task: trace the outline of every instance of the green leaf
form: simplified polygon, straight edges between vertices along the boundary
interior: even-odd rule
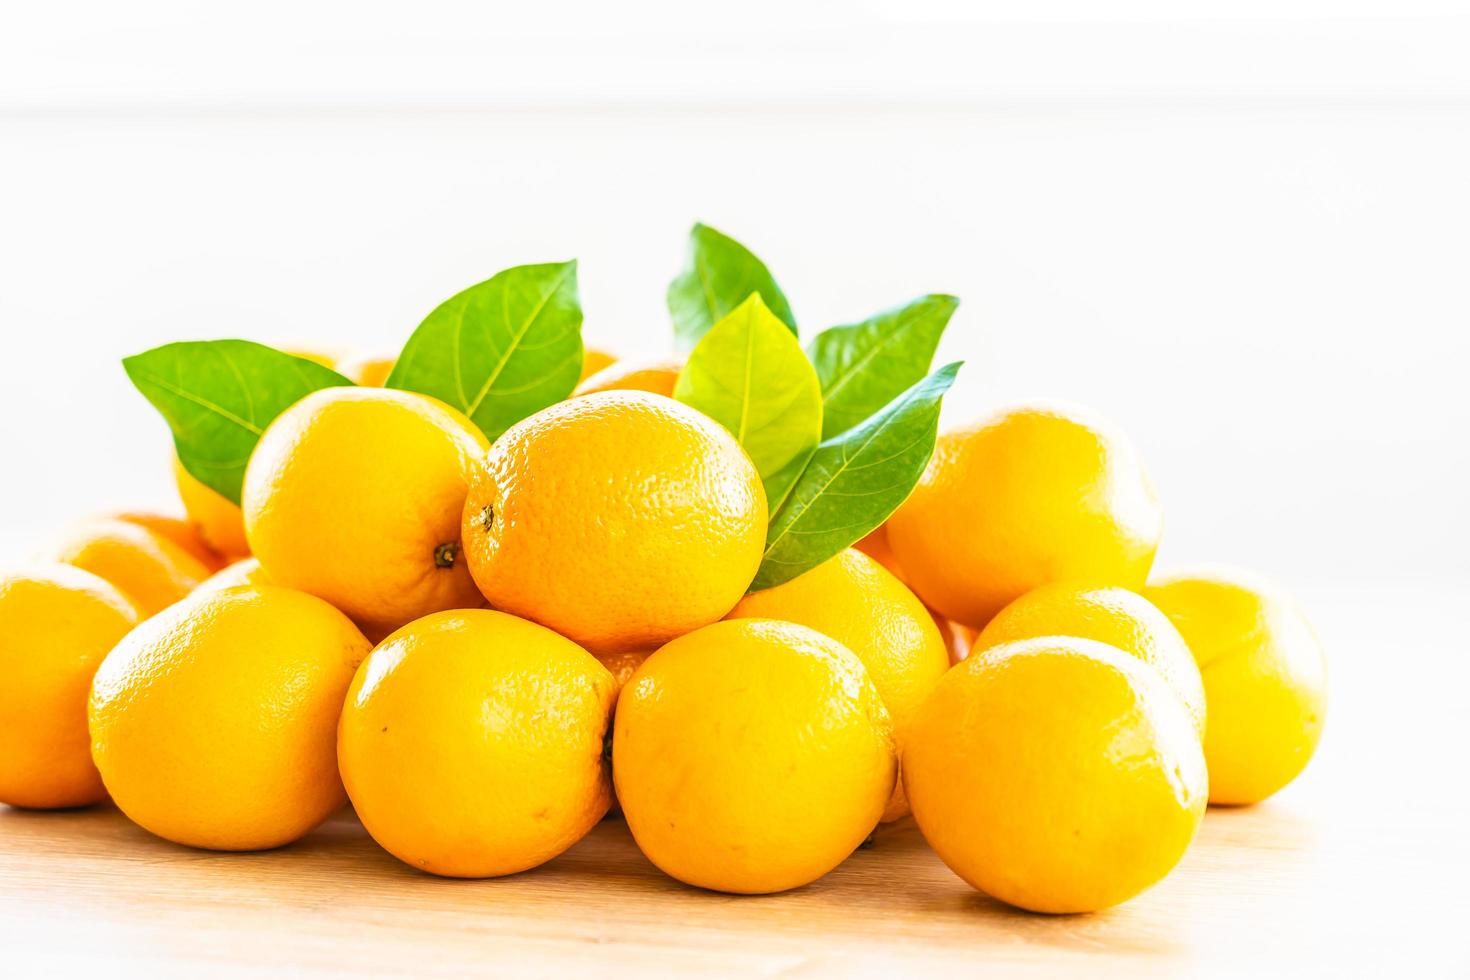
[[[239,503],[245,466],[262,432],[277,415],[314,390],[352,384],[347,378],[312,361],[243,339],[172,343],[122,359],[123,366],[135,386],[159,410],[169,424],[181,463],[190,474],[235,503]]]
[[[771,512],[776,510],[821,439],[822,399],[817,375],[791,331],[766,306],[759,294],[751,294],[743,303],[713,326],[694,349],[678,378],[673,396],[723,424],[747,451],[761,475]]]
[[[824,400],[823,439],[829,439],[862,422],[928,373],[937,345],[960,300],[944,294],[930,294],[898,307],[884,311],[855,325],[834,327],[822,332],[808,345],[808,353],[821,380]]]
[[[430,395],[462,411],[493,441],[514,423],[567,397],[578,382],[583,356],[581,329],[583,317],[578,294],[576,261],[512,267],[449,298],[432,311],[411,335],[386,382],[386,386]]]
[[[667,302],[673,323],[677,348],[681,351],[691,351],[713,325],[728,315],[753,293],[758,293],[771,312],[795,334],[796,322],[786,298],[765,265],[739,242],[704,224],[695,224],[690,233],[686,265],[667,289]]]
[[[930,459],[935,444],[941,399],[953,382],[961,363],[953,362],[911,386],[866,422],[821,443],[770,525],[765,553],[750,590],[757,591],[784,583],[831,558],[875,529],[907,498]]]

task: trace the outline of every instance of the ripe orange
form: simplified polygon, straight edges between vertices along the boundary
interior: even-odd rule
[[[405,863],[436,874],[460,877],[488,877],[515,873],[551,860],[586,834],[607,812],[611,798],[604,744],[616,688],[613,677],[579,646],[543,627],[494,610],[465,610],[430,615],[403,627],[377,647],[359,669],[347,697],[339,729],[338,750],[343,779],[360,819],[377,842]]]
[[[1162,517],[1154,491],[1130,443],[1106,424],[1080,411],[1046,407],[1021,407],[942,433],[931,461],[912,494],[887,522],[888,538],[915,591],[929,605],[950,619],[979,629],[1011,600],[1036,587],[1056,581],[1075,580],[1140,589],[1148,575],[1162,530]]]
[[[205,542],[196,524],[189,519],[138,511],[126,511],[106,515],[112,518],[144,527],[168,539],[186,551],[212,572],[221,569],[226,563],[225,559]]]
[[[313,392],[277,417],[262,435],[246,470],[243,497],[248,537],[255,555],[273,581],[323,597],[373,633],[383,633],[429,612],[480,605],[480,597],[460,555],[460,514],[470,480],[487,448],[486,440],[467,418],[436,400],[408,392],[378,388],[336,387]]]
[[[630,358],[618,361],[583,379],[573,393],[573,397],[614,390],[641,390],[671,398],[684,362],[683,357],[669,356],[656,358]]]
[[[847,857],[873,831],[894,788],[896,769],[891,724],[882,702],[859,659],[835,640],[796,624],[767,620],[736,620],[714,624],[670,642],[647,659],[622,691],[614,721],[613,770],[619,800],[638,847],[666,874],[692,885],[734,893],[768,893],[798,887],[823,876]]]
[[[266,585],[275,584],[261,566],[257,558],[246,558],[235,562],[216,572],[195,588],[194,594],[202,594],[242,585]]]
[[[389,357],[366,355],[356,355],[343,360],[337,365],[336,370],[359,386],[368,387],[383,387],[396,362],[396,357]]]
[[[1207,773],[1199,739],[1183,704],[1156,672],[1118,649],[1094,641],[1069,637],[1047,637],[1001,645],[973,654],[945,676],[921,710],[902,757],[905,779],[916,822],[941,859],[972,886],[1008,903],[1039,912],[1064,913],[1100,910],[1132,897],[1164,877],[1179,861],[1197,830],[1207,802]]]
[[[464,505],[463,536],[469,567],[490,606],[539,622],[597,653],[650,648],[720,618],[733,607],[750,583],[761,558],[767,523],[766,499],[757,470],[733,437],[718,423],[678,402],[642,392],[616,391],[563,401],[517,424],[497,440]]]
[[[246,586],[210,593],[176,605],[135,629],[106,657],[93,682],[89,713],[93,756],[109,793],[128,817],[156,835],[191,846],[225,850],[251,850],[279,846],[305,835],[342,803],[344,796],[336,765],[336,725],[348,684],[371,645],[345,616],[318,598],[276,586]]]
[[[189,520],[194,524],[200,538],[217,554],[227,561],[249,555],[249,547],[245,537],[243,517],[240,507],[192,476],[175,455],[173,459],[173,472],[179,496]]]
[[[744,597],[727,617],[783,620],[806,626],[839,642],[861,659],[892,720],[896,742],[901,752],[911,723],[921,704],[950,666],[949,652],[930,612],[898,579],[866,554],[851,548],[792,580]],[[882,819],[886,822],[902,817],[909,811],[900,778]]]
[[[583,381],[613,364],[616,359],[612,354],[595,348],[584,348],[583,364],[579,378],[579,382]]]
[[[171,540],[139,524],[113,519],[91,519],[72,526],[52,547],[46,557],[92,572],[115,585],[137,606],[146,618],[184,597],[210,575],[210,569]]]
[[[91,757],[86,710],[88,693],[95,670],[105,656],[139,620],[139,611],[117,588],[94,574],[68,565],[46,563],[0,577],[0,718],[0,803],[29,808],[79,807],[100,801],[106,794]]]

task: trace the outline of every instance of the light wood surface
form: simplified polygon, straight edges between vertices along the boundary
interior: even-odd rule
[[[1461,883],[1470,866],[1463,746],[1466,645],[1459,637],[1468,614],[1446,594],[1374,608],[1370,597],[1338,595],[1318,618],[1330,640],[1340,634],[1345,645],[1333,662],[1333,707],[1320,756],[1300,781],[1267,804],[1247,809],[1212,809],[1184,862],[1164,883],[1124,907],[1090,916],[1044,917],[1013,911],[969,889],[934,857],[910,822],[881,829],[873,842],[820,882],[784,895],[751,898],[702,893],[663,877],[639,854],[621,820],[607,820],[569,853],[536,871],[497,881],[438,880],[402,865],[379,849],[346,812],[297,845],[265,854],[220,854],[180,848],[149,836],[110,807],[64,813],[0,812],[0,976],[263,974],[620,976],[681,975],[791,976],[1010,973],[1070,976],[1099,970],[1133,976],[1213,973],[1295,975],[1365,972],[1402,976],[1470,976],[1470,901]],[[1415,669],[1383,670],[1384,657]],[[1418,668],[1440,663],[1437,676]]]

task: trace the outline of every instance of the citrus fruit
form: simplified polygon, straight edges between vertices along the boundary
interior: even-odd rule
[[[341,771],[349,795],[365,827],[380,845],[406,863],[436,874],[459,877],[486,877],[510,874],[543,864],[575,843],[605,815],[611,800],[604,745],[615,689],[614,678],[581,647],[541,626],[495,610],[465,610],[430,615],[403,627],[379,645],[357,671],[343,709],[338,746]]]
[[[620,692],[627,682],[653,651],[647,650],[638,650],[596,654],[595,657],[601,665],[611,673],[615,681],[615,691]]]
[[[178,493],[189,520],[194,524],[201,539],[216,553],[227,560],[249,555],[249,547],[245,537],[243,516],[240,507],[197,479],[184,468],[178,457],[173,457],[173,472]]]
[[[246,558],[235,562],[216,572],[195,588],[194,595],[217,591],[240,585],[266,585],[275,584],[261,566],[259,560],[254,558]]]
[[[616,358],[609,353],[595,348],[584,348],[583,363],[579,379],[579,383],[592,375],[599,372],[613,364]]]
[[[250,850],[284,845],[306,834],[344,801],[336,764],[336,726],[346,688],[371,645],[345,616],[318,598],[274,585],[228,588],[175,606],[131,631],[104,660],[93,682],[89,711],[93,757],[109,793],[127,816],[150,832],[178,843],[220,850]]]
[[[1133,655],[1157,670],[1183,702],[1202,738],[1206,715],[1205,695],[1199,669],[1186,642],[1164,613],[1138,593],[1123,588],[1072,583],[1054,583],[1029,591],[1003,608],[981,631],[974,644],[976,651],[1017,640],[1048,636],[1078,637],[1103,642]]]
[[[976,652],[946,674],[921,710],[902,757],[907,791],[919,829],[944,862],[971,886],[1013,905],[1041,913],[1090,912],[1120,903],[1161,880],[1181,858],[1198,827],[1206,805],[1207,775],[1199,740],[1186,709],[1157,673],[1126,652],[1096,641],[1067,637],[1046,637],[1007,644]]]
[[[0,803],[32,808],[57,808],[89,805],[105,797],[102,782],[92,761],[87,730],[87,699],[94,671],[110,650],[139,620],[139,611],[116,587],[92,573],[64,564],[38,565],[0,577],[0,718]]]
[[[573,397],[614,390],[638,390],[671,397],[684,362],[682,357],[671,356],[654,358],[629,358],[618,361],[584,378],[573,392]]]
[[[1208,713],[1204,749],[1210,772],[1210,801],[1219,804],[1249,804],[1261,801],[1290,783],[1307,765],[1320,739],[1326,708],[1326,665],[1321,645],[1301,610],[1279,587],[1248,572],[1218,567],[1179,572],[1156,579],[1144,592],[1172,621],[1189,645],[1201,672]]]
[[[336,366],[336,370],[357,385],[365,387],[383,387],[396,362],[396,358],[370,355],[359,355],[344,359]]]
[[[975,423],[947,431],[939,437],[933,457],[910,497],[887,521],[888,538],[913,590],[929,605],[950,619],[979,629],[1009,601],[1038,586],[1060,580],[1080,580],[1137,589],[1143,586],[1159,541],[1163,521],[1154,491],[1130,443],[1107,425],[1078,411],[1043,406],[1009,409]]]
[[[115,512],[107,517],[144,527],[168,539],[191,555],[212,572],[221,569],[226,563],[225,559],[205,542],[196,524],[190,519],[139,511]]]
[[[486,469],[474,482],[464,506],[463,540],[470,570],[491,606],[544,624],[594,652],[647,649],[719,619],[732,608],[749,585],[761,559],[767,524],[766,497],[756,468],[729,432],[706,416],[675,401],[643,392],[615,391],[560,402],[512,426],[490,449]]]
[[[744,597],[727,618],[756,618],[782,620],[804,625],[841,643],[860,658],[891,717],[896,743],[900,752],[917,709],[950,665],[949,651],[932,615],[902,583],[870,556],[850,548],[815,568],[780,585]],[[909,812],[900,778],[882,820],[893,821]]]
[[[488,445],[470,420],[436,400],[408,392],[378,388],[334,387],[311,393],[276,418],[261,437],[246,469],[243,493],[248,538],[255,556],[273,581],[323,597],[370,631],[384,632],[432,611],[480,605],[480,597],[460,555],[460,517],[469,481]]]
[[[733,620],[698,629],[661,647],[639,668],[621,694],[614,722],[613,770],[617,794],[632,834],[645,855],[666,874],[691,885],[735,893],[769,893],[797,887],[819,878],[842,862],[876,826],[892,793],[897,773],[889,715],[860,660],[835,640],[800,625],[769,620]]]
[[[880,525],[863,538],[854,544],[853,547],[869,556],[881,564],[901,581],[906,581],[901,565],[894,554],[885,523]]]
[[[113,519],[94,519],[81,522],[66,531],[45,556],[89,571],[109,581],[129,597],[146,618],[184,597],[210,575],[210,569],[170,539],[135,523]]]

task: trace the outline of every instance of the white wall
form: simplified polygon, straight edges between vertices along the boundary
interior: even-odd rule
[[[744,239],[773,266],[808,331],[931,291],[964,298],[943,354],[969,361],[949,404],[952,416],[1035,395],[1088,403],[1119,421],[1143,448],[1168,509],[1164,562],[1220,559],[1260,566],[1300,585],[1469,576],[1467,326],[1470,321],[1470,33],[1449,5],[1213,6],[1126,5],[1101,21],[1088,4],[802,5],[757,4],[702,14],[674,4],[557,7],[540,23],[492,7],[432,4],[411,15],[378,8],[258,4],[224,24],[198,5],[52,6],[0,22],[0,453],[0,555],[18,555],[80,511],[169,502],[165,428],[117,368],[118,357],[173,338],[226,336],[392,350],[440,298],[511,263],[580,257],[588,338],[626,350],[659,349],[669,334],[661,296],[696,217]]]

